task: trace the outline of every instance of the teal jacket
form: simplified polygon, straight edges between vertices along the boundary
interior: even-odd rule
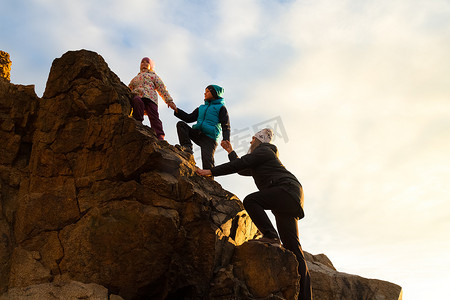
[[[192,128],[201,130],[205,134],[213,139],[217,141],[219,138],[222,128],[219,118],[219,114],[221,109],[224,105],[224,98],[214,99],[209,102],[205,101],[206,102],[197,109],[199,109],[198,113],[197,122]]]
[[[213,140],[217,141],[222,130],[223,140],[230,141],[230,122],[228,113],[223,99],[215,99],[210,102],[206,101],[204,104],[197,108],[191,113],[187,113],[179,108],[174,113],[175,116],[188,123],[197,121],[197,123],[192,127],[198,129]]]

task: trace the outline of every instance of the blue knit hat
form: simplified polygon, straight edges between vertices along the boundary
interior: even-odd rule
[[[210,85],[206,87],[211,93],[213,95],[214,99],[221,99],[224,97],[222,97],[224,93],[224,89],[221,87],[217,85]]]

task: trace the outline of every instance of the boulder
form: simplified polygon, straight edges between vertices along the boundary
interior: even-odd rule
[[[231,263],[220,269],[214,279],[209,295],[210,299],[238,299],[243,296],[246,299],[297,299],[299,287],[299,279],[297,271],[298,264],[294,255],[289,251],[283,248],[260,243],[252,242],[242,244],[236,248]]]
[[[313,286],[313,292],[315,299],[328,300],[343,300],[364,299],[385,300],[389,299],[398,300],[402,300],[402,288],[395,284],[385,281],[374,279],[369,279],[358,276],[340,272],[336,270],[330,260],[324,254],[314,255],[305,252],[305,257],[308,263],[308,267],[311,275],[311,279]]]

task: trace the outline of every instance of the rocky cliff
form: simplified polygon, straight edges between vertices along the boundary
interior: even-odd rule
[[[109,68],[101,56],[88,50],[67,52],[53,62],[43,97],[37,98],[33,86],[15,85],[0,77],[0,195],[0,299],[179,299],[295,299],[298,292],[298,278],[295,255],[282,248],[245,242],[255,236],[257,230],[243,208],[241,201],[213,180],[195,175],[193,159],[166,142],[157,140],[152,129],[129,118],[131,96],[128,89]],[[394,284],[337,272],[326,256],[307,254],[316,299],[401,299],[401,288]]]
[[[0,78],[6,79],[9,83],[10,79],[11,61],[8,53],[3,51],[0,51]]]

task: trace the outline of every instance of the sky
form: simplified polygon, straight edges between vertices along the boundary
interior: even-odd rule
[[[204,88],[211,83],[225,88],[224,96],[231,120],[233,144],[240,155],[244,154],[256,129],[272,127],[276,134],[273,143],[278,146],[281,161],[302,183],[305,194],[305,218],[298,223],[303,250],[313,254],[326,253],[338,271],[393,282],[403,287],[403,299],[437,299],[447,295],[450,281],[450,208],[448,184],[450,177],[450,0],[444,0],[296,0],[126,0],[71,1],[63,0],[2,0],[0,24],[0,49],[9,53],[12,61],[11,83],[34,86],[38,96],[42,96],[52,62],[70,50],[89,49],[101,55],[125,85],[138,73],[141,58],[148,55],[156,62],[155,70],[164,82],[178,107],[190,112],[203,102]],[[257,189],[251,179],[229,175],[215,179],[241,199]],[[159,109],[168,143],[178,144],[175,126],[177,120],[168,107],[160,104]],[[217,149],[216,164],[227,162],[225,152]]]

